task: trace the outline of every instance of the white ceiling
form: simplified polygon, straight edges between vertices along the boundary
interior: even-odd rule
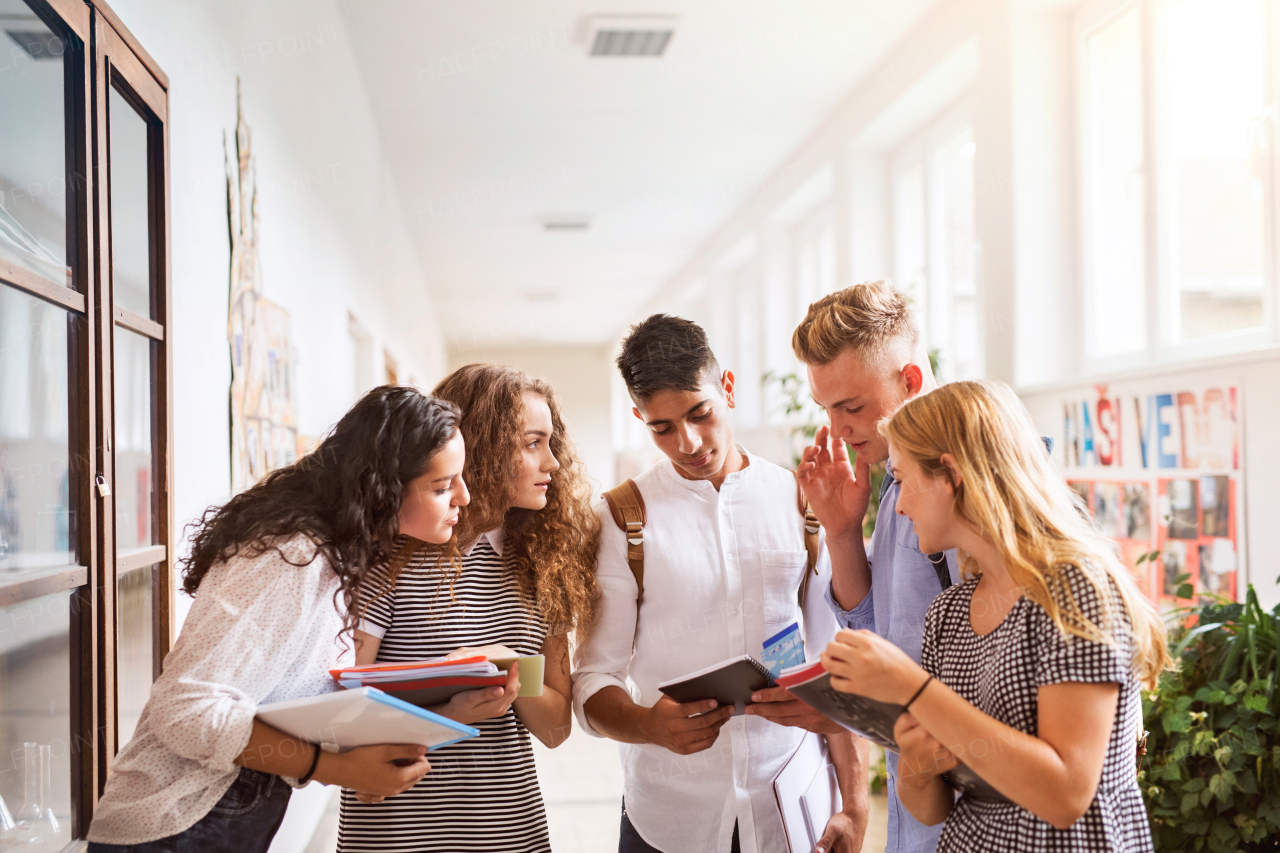
[[[453,348],[500,344],[608,343],[690,254],[812,130],[934,0],[879,0],[678,0],[645,8],[610,0],[587,4],[565,0],[345,0],[363,73],[411,234]],[[587,58],[583,39],[590,14],[679,14],[681,22],[663,58]],[[588,214],[587,231],[545,231],[542,216]]]

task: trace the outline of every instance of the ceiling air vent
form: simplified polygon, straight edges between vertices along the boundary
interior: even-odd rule
[[[563,232],[584,231],[589,228],[591,220],[589,216],[582,214],[550,214],[539,218],[545,231],[559,231]]]
[[[674,34],[678,18],[674,16],[597,16],[592,18],[588,41],[590,55],[600,57],[657,57],[663,55]]]

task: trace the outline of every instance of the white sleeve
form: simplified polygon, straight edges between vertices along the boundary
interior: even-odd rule
[[[602,499],[596,510],[603,519],[597,561],[597,577],[601,592],[599,617],[592,635],[574,650],[573,707],[579,723],[585,732],[596,737],[603,737],[591,726],[584,709],[585,702],[606,686],[617,686],[631,695],[627,682],[638,617],[638,586],[627,562],[625,534],[618,528]]]
[[[314,546],[302,547],[289,543],[282,546],[288,561],[274,547],[256,556],[237,556],[212,568],[202,582],[179,637],[152,689],[144,712],[154,721],[154,734],[174,753],[228,773],[249,741],[257,706],[270,695],[281,677],[304,656],[306,639],[320,608],[334,607],[332,573],[322,555],[305,565],[298,565],[314,554]]]
[[[816,576],[810,575],[802,610],[806,661],[815,662],[836,634],[838,627],[835,616],[826,600],[826,592],[831,583],[832,573],[831,559],[825,542],[825,528],[819,533],[819,546]]]

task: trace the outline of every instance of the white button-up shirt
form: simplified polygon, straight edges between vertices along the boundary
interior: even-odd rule
[[[810,579],[803,614],[796,597],[807,561],[794,474],[746,451],[748,466],[727,476],[718,492],[710,482],[684,479],[666,459],[634,479],[646,505],[643,600],[637,608],[637,585],[626,560],[626,542],[603,501],[596,508],[604,521],[597,565],[603,607],[596,633],[575,653],[574,710],[585,731],[599,737],[586,718],[583,704],[605,686],[621,687],[640,705],[650,707],[662,697],[656,685],[744,653],[761,659],[764,641],[794,621],[802,621],[807,657],[814,659],[836,633],[835,620],[823,597],[830,580],[830,563],[823,545],[818,563],[819,575]],[[655,745],[621,744],[627,814],[634,827],[649,844],[669,853],[728,851],[736,820],[743,853],[787,850],[784,832],[771,783],[806,733],[748,715],[730,719],[710,749],[684,757]]]
[[[255,556],[243,552],[212,567],[203,580],[176,643],[165,660],[163,673],[154,683],[133,738],[118,753],[88,834],[89,841],[126,846],[145,843],[185,831],[210,812],[240,773],[235,762],[248,743],[258,705],[320,695],[336,689],[328,669],[349,665],[353,658],[349,636],[342,642],[343,612],[334,603],[341,582],[309,538],[299,534]]]

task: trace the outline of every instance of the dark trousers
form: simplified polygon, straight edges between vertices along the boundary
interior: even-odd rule
[[[157,840],[134,845],[114,845],[89,842],[88,853],[266,853],[283,819],[292,790],[282,777],[242,768],[236,780],[209,813],[184,832]]]
[[[631,823],[627,815],[624,798],[622,805],[622,811],[619,846],[619,853],[662,853],[662,852],[648,844],[639,834]],[[735,822],[731,846],[731,853],[740,853],[740,847],[738,827]]]

